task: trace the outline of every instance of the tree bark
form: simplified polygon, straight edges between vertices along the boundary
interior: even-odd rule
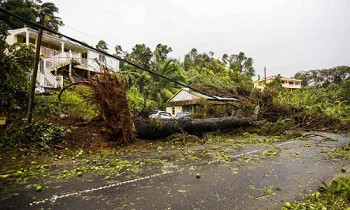
[[[136,120],[134,122],[137,133],[138,138],[147,139],[155,139],[168,136],[174,133],[180,133],[187,132],[187,133],[201,137],[203,133],[233,128],[252,126],[259,126],[249,118],[224,117],[222,118],[193,119],[182,119],[178,120],[172,119],[167,120],[149,119]]]

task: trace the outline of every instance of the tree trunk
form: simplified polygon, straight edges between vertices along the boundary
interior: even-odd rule
[[[193,119],[182,119],[178,120],[172,119],[167,120],[149,119],[136,120],[134,122],[137,133],[138,138],[149,139],[155,139],[168,136],[174,133],[180,133],[187,132],[187,133],[201,137],[203,133],[210,132],[232,128],[244,127],[249,126],[259,126],[249,118],[224,117],[222,118]]]

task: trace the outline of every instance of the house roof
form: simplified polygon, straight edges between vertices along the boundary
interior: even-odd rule
[[[201,99],[204,99],[218,101],[236,101],[239,99],[233,98],[222,97],[216,96],[212,96],[214,97],[207,96],[198,92],[191,90],[188,88],[181,88],[178,92],[173,95],[167,102],[173,102],[172,100],[178,95],[182,92],[184,91],[188,93],[189,94]],[[187,99],[183,101],[188,101],[188,99]]]
[[[297,81],[301,82],[302,80],[295,79],[281,76],[280,79],[283,81]],[[276,78],[278,76],[268,76],[267,78],[266,76],[266,80],[267,80],[271,80]],[[265,79],[261,79],[259,80],[254,81],[256,82],[265,81],[265,80]]]

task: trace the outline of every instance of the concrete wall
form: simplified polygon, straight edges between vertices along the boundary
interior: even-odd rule
[[[6,42],[10,45],[14,44],[16,40],[15,41],[15,36],[13,34],[9,34],[6,39]]]
[[[92,59],[96,58],[99,59],[99,54],[96,52],[92,51],[88,51],[88,56],[87,54],[88,60],[88,66],[91,71],[99,72],[99,65]]]
[[[119,60],[116,59],[108,56],[106,58],[106,63],[108,66],[109,67],[113,68],[114,71],[119,71]]]
[[[174,115],[172,111],[173,109],[173,107],[166,107],[166,112],[170,113],[172,116],[172,118],[176,118],[175,117],[178,112],[182,112],[182,106],[174,106],[175,110],[175,111]]]
[[[98,53],[94,51],[89,51],[88,54],[88,64],[91,69],[91,67],[95,68],[90,71],[95,71],[99,72],[99,67],[97,63],[93,60],[95,58],[99,59],[100,57],[99,53]],[[119,61],[117,59],[107,56],[105,56],[106,64],[108,68],[112,68],[114,71],[118,71],[119,69]]]

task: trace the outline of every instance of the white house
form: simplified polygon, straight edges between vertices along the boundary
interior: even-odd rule
[[[44,32],[40,52],[42,59],[39,65],[37,80],[38,87],[48,87],[53,88],[62,87],[63,83],[63,76],[72,80],[75,74],[81,76],[79,77],[87,78],[94,74],[99,73],[99,66],[93,59],[97,59],[111,69],[115,71],[119,71],[119,61],[113,57],[105,56],[78,44],[73,43],[65,39]],[[10,30],[6,40],[7,43],[11,45],[15,43],[21,43],[35,47],[37,41],[38,33],[36,30],[29,28],[19,28],[21,29]]]
[[[283,77],[279,77],[280,80],[283,87],[291,91],[298,90],[299,90],[302,88],[301,83],[302,80],[295,79],[291,78]],[[254,83],[254,86],[255,88],[260,90],[264,90],[265,86],[265,85],[270,83],[278,77],[276,76],[270,76],[265,79],[256,80]]]
[[[221,105],[226,103],[229,102],[237,101],[239,99],[231,98],[225,98],[217,96],[211,97],[202,94],[195,91],[190,90],[187,88],[182,88],[172,97],[166,102],[166,111],[172,114],[172,117],[175,117],[177,113],[182,112],[188,112],[194,115],[197,111],[197,107],[201,106],[201,101],[206,100],[214,104]]]

